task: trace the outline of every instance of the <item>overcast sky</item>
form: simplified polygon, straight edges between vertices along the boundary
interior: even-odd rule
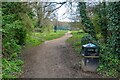
[[[66,7],[66,4],[65,4],[57,10],[58,16],[58,20],[61,21],[69,21],[67,22],[72,21],[68,18],[72,15],[70,15],[71,12],[69,12],[69,8],[70,9],[67,5]],[[77,7],[73,7],[75,8],[72,8],[72,12],[75,12],[75,11]],[[61,1],[59,2],[64,1],[66,0],[64,0],[57,0],[57,2]],[[56,0],[54,0],[54,1],[55,1]],[[73,3],[72,2],[72,4],[73,4]]]
[[[62,7],[58,9],[57,14],[58,12],[58,20],[61,21],[70,21],[68,18],[69,13],[68,15],[67,10],[67,8],[63,5]]]

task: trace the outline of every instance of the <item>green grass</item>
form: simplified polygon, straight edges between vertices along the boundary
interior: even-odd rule
[[[48,33],[45,37],[44,36],[45,40],[50,40],[58,38],[64,35],[67,31],[56,31],[58,32],[53,32],[49,34]]]
[[[24,62],[23,61],[19,59],[11,60],[4,58],[2,58],[2,72],[1,76],[4,78],[15,78],[22,73],[22,66]]]
[[[58,38],[64,35],[67,31],[68,30],[62,30],[60,31],[48,33],[43,32],[45,33],[43,33],[35,32],[30,35],[28,35],[28,37],[26,39],[26,45],[29,46],[35,46],[39,45],[45,41],[48,40],[50,40]]]
[[[69,43],[70,43],[76,52],[76,53],[80,53],[80,49],[82,45],[81,44],[80,42],[82,37],[86,35],[87,35],[87,33],[76,31],[72,31],[72,35],[74,35],[66,41]]]

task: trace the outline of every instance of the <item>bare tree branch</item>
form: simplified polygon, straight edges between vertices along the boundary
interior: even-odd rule
[[[55,2],[51,2],[51,3],[62,4],[60,6],[56,8],[51,11],[48,12],[54,12],[55,11],[64,5],[66,2],[61,2],[59,3]]]

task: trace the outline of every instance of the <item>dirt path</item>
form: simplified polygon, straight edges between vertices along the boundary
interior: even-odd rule
[[[95,78],[100,77],[97,74],[93,73],[86,73],[82,72],[81,68],[80,70],[79,61],[80,61],[79,56],[75,54],[69,44],[65,43],[65,40],[72,36],[70,33],[66,33],[68,34],[64,34],[66,35],[60,38],[44,42],[42,45],[29,49],[24,52],[24,57],[25,61],[24,70],[25,68],[24,72],[21,77],[24,78]]]

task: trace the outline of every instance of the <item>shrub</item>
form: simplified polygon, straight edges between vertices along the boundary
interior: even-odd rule
[[[3,31],[2,35],[3,39],[2,38],[3,46],[3,54],[4,56],[2,57],[7,56],[8,57],[14,53],[19,53],[21,48],[20,44],[21,46],[24,42],[25,43],[26,32],[25,31],[22,26],[21,22],[20,21],[16,21],[10,24],[6,24],[4,27],[3,25]]]
[[[2,68],[2,77],[5,78],[16,78],[16,75],[20,74],[22,71],[21,72],[22,68],[21,70],[23,63],[24,62],[18,59],[14,60],[11,60],[3,58],[2,61],[2,65],[3,63]]]
[[[120,68],[120,66],[119,62],[120,64],[120,62],[117,55],[116,54],[112,54],[115,52],[112,51],[112,47],[111,49],[107,47],[103,46],[101,48],[100,61],[100,65],[98,69],[98,71],[104,75],[105,76],[118,77],[118,73],[120,70],[119,66]],[[112,52],[112,53],[111,53],[111,52]]]
[[[18,55],[20,52],[22,45],[25,44],[26,32],[25,27],[24,29],[23,23],[19,15],[19,14],[22,10],[23,13],[23,9],[25,9],[26,8],[22,8],[22,3],[16,3],[12,2],[8,3],[7,2],[3,2],[2,5],[2,31],[1,29],[2,33],[2,52],[3,56],[2,63],[2,77],[5,78],[12,78],[17,77],[15,76],[21,72],[21,68],[23,63],[19,58],[18,60]]]

